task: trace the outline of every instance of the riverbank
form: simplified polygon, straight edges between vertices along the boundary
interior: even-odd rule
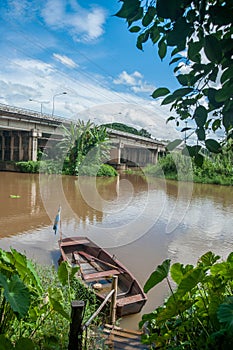
[[[143,169],[143,173],[148,176],[152,176],[172,180],[194,182],[194,183],[211,184],[231,186],[233,185],[233,160],[230,153],[229,155],[220,157],[219,155],[211,158],[204,158],[204,163],[200,166],[196,165],[194,161],[190,157],[186,157],[179,153],[173,153],[175,154],[170,154],[160,159],[156,165],[149,165]]]

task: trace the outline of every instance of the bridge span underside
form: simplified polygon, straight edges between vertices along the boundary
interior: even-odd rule
[[[41,151],[45,150],[48,139],[52,135],[43,135],[37,130],[26,131],[14,130],[0,130],[0,161],[12,161],[16,162],[21,161],[27,161],[31,160],[36,161],[38,156],[38,151],[41,150]],[[60,138],[56,138],[58,139],[54,139],[54,143],[57,143]]]
[[[143,167],[149,164],[156,164],[159,157],[164,156],[164,149],[156,148],[158,149],[150,149],[143,147],[130,146],[124,145],[123,147],[120,145],[114,145],[110,152],[110,159],[107,163],[113,166],[117,169],[124,169],[128,167]]]

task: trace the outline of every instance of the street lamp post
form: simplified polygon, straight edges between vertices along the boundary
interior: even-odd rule
[[[33,99],[30,98],[29,101],[35,102],[39,103],[41,107],[40,108],[41,116],[43,112],[43,104],[46,103],[50,103],[47,101],[41,101]]]
[[[66,92],[61,92],[63,93],[58,93],[54,95],[53,96],[53,100],[52,113],[52,117],[54,114],[55,101],[55,97],[62,95],[64,95],[68,93]]]

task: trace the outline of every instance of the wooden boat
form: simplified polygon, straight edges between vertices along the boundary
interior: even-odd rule
[[[147,299],[142,288],[137,281],[126,268],[119,261],[86,237],[72,237],[59,240],[59,245],[61,253],[61,261],[69,261],[72,265],[76,264],[80,267],[79,274],[86,285],[92,287],[98,297],[103,301],[111,289],[113,274],[118,276],[117,300],[116,311],[118,316],[120,317],[140,312]]]

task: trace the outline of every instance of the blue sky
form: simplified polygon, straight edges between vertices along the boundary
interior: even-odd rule
[[[156,138],[174,138],[174,126],[165,124],[166,119],[170,114],[168,108],[160,107],[160,101],[154,101],[150,96],[157,87],[166,86],[173,90],[177,85],[167,61],[161,62],[157,55],[157,49],[149,43],[145,45],[143,52],[136,48],[136,34],[129,33],[125,21],[113,15],[120,9],[121,5],[117,0],[94,0],[90,1],[78,0],[2,0],[0,6],[1,50],[0,63],[0,103],[27,108],[40,111],[42,103],[43,112],[51,114],[54,100],[54,114],[70,118],[91,119],[97,123],[118,121],[127,123],[138,128],[143,127],[150,131]]]

